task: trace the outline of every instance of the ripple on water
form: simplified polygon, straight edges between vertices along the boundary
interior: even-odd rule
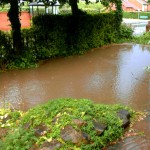
[[[97,103],[111,104],[118,103],[130,106],[138,110],[147,110],[150,106],[150,76],[145,70],[146,66],[150,66],[150,46],[147,46],[135,44],[118,44],[114,45],[110,45],[99,48],[94,49],[86,54],[81,56],[77,56],[65,58],[60,58],[46,62],[38,68],[34,69],[22,70],[16,70],[8,72],[0,72],[0,105],[6,102],[10,102],[13,106],[19,109],[26,110],[35,106],[39,104],[44,103],[51,99],[63,97],[82,98],[87,98],[92,100]],[[136,127],[137,130],[145,132],[145,137],[140,136],[136,137],[131,137],[126,139],[122,142],[117,144],[114,149],[120,150],[124,149],[129,150],[133,149],[137,150],[140,149],[144,150],[150,149],[149,142],[150,144],[150,124],[147,118],[147,121],[143,122]]]

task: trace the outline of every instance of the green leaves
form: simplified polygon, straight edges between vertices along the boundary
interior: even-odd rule
[[[12,123],[11,129],[8,135],[4,138],[3,142],[0,142],[0,147],[6,147],[3,149],[14,150],[21,150],[19,149],[28,150],[35,142],[39,147],[44,141],[50,142],[53,140],[59,140],[63,145],[62,149],[66,149],[68,147],[74,147],[76,150],[76,145],[63,141],[60,136],[60,130],[69,125],[73,126],[75,129],[80,130],[85,133],[89,135],[91,140],[92,144],[82,144],[78,149],[99,149],[105,146],[110,142],[115,140],[122,136],[123,130],[121,127],[121,123],[120,119],[116,116],[116,112],[122,108],[127,109],[129,108],[119,105],[105,105],[95,104],[90,101],[91,100],[83,99],[59,98],[61,99],[52,100],[43,105],[35,107],[36,108],[31,109],[25,113],[14,111],[13,112],[8,109],[4,110],[4,109],[0,111],[1,120],[10,116],[8,120],[3,124],[5,128],[8,122]],[[93,130],[94,126],[93,121],[95,120],[100,121],[108,126],[106,132],[105,130],[102,136],[97,135],[95,130]],[[86,123],[79,129],[73,121],[75,119],[79,119]],[[39,127],[43,127],[40,136],[36,136],[35,132],[42,129]],[[132,110],[129,111],[132,112]]]
[[[120,34],[119,35],[121,39],[132,39],[133,37],[133,31],[132,27],[128,26],[130,25],[122,24],[120,28]]]
[[[133,42],[140,44],[145,44],[149,45],[150,43],[150,32],[145,32],[144,34],[139,36],[135,36],[133,39]]]
[[[28,150],[33,144],[35,139],[33,138],[34,136],[33,131],[29,130],[23,130],[19,128],[17,129],[13,132],[7,135],[9,136],[6,136],[5,141],[3,144],[3,148],[4,146],[6,150]]]

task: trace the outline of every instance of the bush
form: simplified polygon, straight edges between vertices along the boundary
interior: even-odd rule
[[[147,32],[143,34],[144,35],[134,37],[133,41],[136,43],[141,44],[148,44],[149,46],[150,42],[150,32]]]
[[[6,60],[7,62],[9,55],[10,57],[10,52],[12,47],[12,43],[10,34],[8,33],[7,33],[0,31],[0,68],[3,68],[6,63]]]
[[[77,54],[81,54],[88,50],[92,48],[101,46],[108,43],[115,42],[117,38],[118,31],[118,24],[117,24],[115,14],[111,13],[103,13],[105,14],[93,15],[85,15],[75,16],[69,15],[61,16],[43,15],[37,16],[33,18],[33,31],[35,36],[33,37],[36,42],[36,47],[35,49],[38,55],[38,58],[43,58],[57,56]]]
[[[123,39],[131,39],[133,36],[133,30],[131,26],[124,24],[122,24],[120,28],[120,38]]]
[[[33,45],[34,43],[28,40],[33,40],[32,36],[33,38],[32,30],[23,29],[22,32],[23,41],[22,39],[23,45],[23,51],[21,56],[15,56],[13,52],[13,44],[12,40],[11,35],[10,33],[0,31],[0,70],[4,68],[11,69],[15,68],[20,69],[35,67],[36,65],[36,58],[34,49]]]

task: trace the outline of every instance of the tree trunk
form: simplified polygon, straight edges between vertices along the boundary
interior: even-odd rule
[[[70,0],[69,2],[71,7],[72,13],[72,15],[76,15],[80,12],[79,11],[77,3],[77,0]]]
[[[8,16],[11,23],[12,30],[13,44],[13,48],[16,55],[20,55],[21,53],[22,46],[21,39],[21,25],[19,17],[19,11],[18,0],[10,0],[10,10],[8,12]]]

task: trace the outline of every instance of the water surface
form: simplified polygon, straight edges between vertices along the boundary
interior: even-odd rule
[[[17,70],[6,72],[0,73],[0,103],[1,107],[5,106],[7,103],[11,103],[12,106],[18,109],[27,110],[39,104],[45,103],[46,101],[57,98],[63,97],[82,98],[86,98],[90,99],[96,103],[110,104],[114,104],[118,103],[130,106],[135,109],[144,111],[145,110],[149,111],[150,105],[150,74],[146,72],[145,68],[150,65],[150,46],[139,45],[135,44],[124,44],[118,45],[116,44],[94,49],[84,55],[65,58],[60,58],[52,60],[46,62],[38,68],[33,69],[21,70]],[[142,150],[146,150],[150,149],[150,119],[145,120],[135,128],[146,132],[146,137],[141,137],[127,138],[125,142],[117,145],[114,149]]]

